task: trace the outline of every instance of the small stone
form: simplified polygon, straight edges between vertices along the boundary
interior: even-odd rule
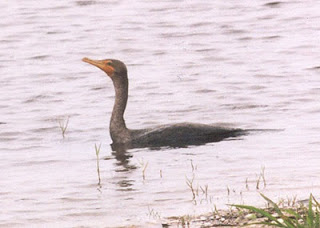
[[[201,216],[200,219],[202,221],[206,221],[208,219],[204,216]]]
[[[224,222],[226,219],[222,217],[220,220],[222,222]]]
[[[253,220],[257,218],[255,214],[248,214],[244,217],[249,220]]]

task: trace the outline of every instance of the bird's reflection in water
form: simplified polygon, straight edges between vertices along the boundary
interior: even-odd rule
[[[125,180],[118,181],[117,184],[120,188],[119,187],[118,191],[134,191],[135,189],[131,187],[133,186],[135,181],[134,180],[130,180],[124,179]]]
[[[170,144],[157,144],[153,145],[143,144],[111,144],[112,154],[117,161],[116,165],[117,164],[120,168],[117,172],[127,172],[131,170],[137,169],[138,167],[130,164],[130,161],[133,156],[130,150],[134,149],[145,148],[146,148],[151,151],[157,151],[170,148],[170,149],[181,148],[187,148],[190,146],[199,146],[208,143],[205,141],[192,140],[188,142],[185,141],[181,142],[177,141]],[[223,140],[238,140],[242,138],[231,137],[229,138],[218,136],[220,137],[216,137],[213,143],[219,142]]]
[[[137,166],[129,164],[130,162],[130,158],[132,158],[134,156],[128,152],[128,149],[126,145],[119,145],[111,144],[112,154],[116,160],[116,165],[120,167],[119,168],[117,171],[118,172],[128,172],[131,170],[137,169]]]
[[[135,180],[128,175],[134,170],[138,168],[136,165],[130,163],[133,156],[125,145],[117,145],[111,144],[112,153],[112,157],[116,160],[116,164],[117,168],[115,171],[117,173],[122,173],[126,175],[118,175],[116,179],[118,180],[113,183],[117,186],[117,191],[134,191],[135,189],[133,188]]]

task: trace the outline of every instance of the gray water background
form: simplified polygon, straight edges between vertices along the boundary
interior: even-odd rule
[[[225,208],[227,203],[244,203],[262,206],[264,202],[259,195],[260,191],[275,200],[288,197],[307,198],[310,192],[318,196],[320,192],[319,140],[320,122],[320,27],[319,2],[315,1],[141,1],[48,1],[14,1],[0,1],[0,86],[0,121],[6,124],[0,124],[0,227],[48,226],[61,227],[111,227],[135,224],[147,227],[158,226],[168,216],[189,214],[194,215],[212,211],[214,207]],[[233,140],[186,148],[138,149],[131,150],[122,156],[111,151],[108,125],[114,98],[114,91],[110,79],[101,71],[80,61],[84,56],[97,59],[116,58],[126,63],[129,71],[130,93],[126,115],[127,125],[131,128],[141,128],[177,122],[195,122],[209,124],[220,124],[243,128],[268,128],[285,129],[280,132],[256,133]],[[100,145],[101,188],[98,184],[94,144]],[[186,182],[193,179],[194,187],[200,189],[195,201]],[[70,118],[64,140],[58,124]],[[262,170],[267,184],[260,180],[259,189],[255,189]],[[207,196],[200,190],[208,186]]]

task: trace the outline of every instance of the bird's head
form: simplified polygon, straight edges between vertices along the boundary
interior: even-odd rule
[[[95,66],[99,68],[105,72],[112,80],[116,79],[117,77],[126,76],[127,74],[127,69],[124,63],[118,60],[113,59],[97,60],[93,60],[86,57],[81,60],[83,61],[90,64]]]

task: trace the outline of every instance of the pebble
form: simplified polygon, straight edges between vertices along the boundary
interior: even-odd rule
[[[205,227],[211,227],[212,225],[212,223],[211,222],[207,222],[202,225]]]
[[[257,218],[255,214],[248,214],[244,217],[249,220],[253,220]]]
[[[202,221],[206,221],[207,219],[207,217],[203,216],[201,216],[200,219]]]

